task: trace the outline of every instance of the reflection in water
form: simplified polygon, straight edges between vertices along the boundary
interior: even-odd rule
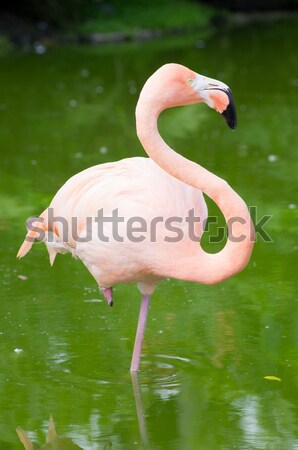
[[[223,368],[224,364],[223,360],[227,353],[232,353],[235,359],[236,358],[235,353],[235,333],[232,322],[234,318],[235,313],[232,311],[218,311],[215,315],[216,323],[215,336],[217,349],[216,352],[212,358],[215,367],[219,368]]]
[[[150,446],[149,445],[146,420],[143,404],[141,390],[138,373],[136,372],[131,372],[131,377],[133,388],[134,395],[135,399],[136,409],[138,419],[139,429],[141,440],[143,446],[148,448]]]
[[[143,448],[149,449],[149,444],[146,420],[144,410],[141,390],[138,373],[136,372],[131,372],[131,378],[135,402],[141,442]],[[42,449],[63,450],[85,450],[73,442],[70,438],[63,436],[58,436],[56,430],[54,421],[52,415],[50,418],[48,430],[45,444],[38,448]],[[26,431],[18,427],[16,431],[20,440],[24,446],[25,450],[33,450],[37,448],[31,441]],[[103,450],[111,450],[113,445],[109,441],[104,444]]]
[[[76,444],[69,438],[57,435],[53,418],[50,417],[49,427],[46,439],[46,442],[47,443],[38,448],[45,450],[47,449],[58,450],[84,450]],[[16,431],[20,439],[26,450],[33,450],[37,448],[34,446],[26,432],[20,428],[17,428]],[[106,442],[104,446],[103,450],[111,450],[112,446],[111,442]]]

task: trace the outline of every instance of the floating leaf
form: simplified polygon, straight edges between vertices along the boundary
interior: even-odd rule
[[[273,376],[264,376],[264,379],[272,380],[273,381],[277,381],[281,382],[281,379],[279,377]]]

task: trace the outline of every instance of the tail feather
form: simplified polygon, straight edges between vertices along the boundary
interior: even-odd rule
[[[49,255],[50,265],[53,266],[57,253],[57,251],[48,247],[47,247]]]
[[[39,218],[34,219],[34,222],[31,218],[30,223],[30,229],[27,221],[27,227],[28,231],[25,239],[18,252],[17,257],[17,258],[21,258],[25,256],[30,250],[33,244],[35,239],[40,240],[42,240],[41,235],[41,231],[44,231],[48,229],[47,222],[46,224],[47,216],[47,210],[45,210],[40,216]]]
[[[30,250],[34,242],[34,239],[38,237],[39,233],[35,231],[31,230],[27,233],[27,234],[25,239],[19,250],[17,254],[17,258],[21,258],[25,256]]]
[[[19,250],[16,257],[19,259],[20,259],[26,255],[30,250],[32,246],[32,243],[29,243],[25,240],[19,249]]]

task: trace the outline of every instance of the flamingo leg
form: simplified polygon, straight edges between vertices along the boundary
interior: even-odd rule
[[[110,288],[100,288],[101,292],[103,293],[104,297],[107,302],[109,306],[113,306],[113,294],[112,287]]]
[[[133,353],[130,370],[132,372],[138,372],[139,368],[142,346],[146,324],[148,313],[150,301],[150,295],[142,295],[142,299],[141,304],[137,329],[135,340]]]

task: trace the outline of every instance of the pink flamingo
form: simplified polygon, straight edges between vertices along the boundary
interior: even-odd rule
[[[53,264],[56,254],[70,252],[82,261],[96,280],[108,303],[112,306],[112,286],[118,283],[136,283],[142,295],[141,307],[130,370],[134,372],[139,370],[142,345],[148,312],[150,297],[159,281],[166,278],[173,278],[206,284],[214,284],[222,281],[241,271],[248,263],[254,243],[254,230],[248,209],[244,201],[225,181],[194,162],[188,160],[170,148],[160,136],[157,126],[157,119],[161,112],[167,108],[203,102],[223,115],[231,129],[236,127],[236,112],[231,92],[227,85],[219,81],[200,75],[181,65],[167,64],[157,70],[147,81],[142,89],[136,109],[137,134],[149,158],[134,157],[115,162],[94,166],[75,175],[66,182],[57,193],[49,206],[31,226],[17,256],[21,258],[29,251],[34,240],[43,240],[48,248],[51,264]],[[202,192],[206,193],[220,208],[228,225],[229,238],[224,248],[216,254],[208,254],[189,235],[186,221],[179,218],[186,218],[192,209],[194,216],[201,219],[193,225],[197,237],[202,234],[207,213],[207,209]],[[128,236],[128,220],[133,220],[134,236]],[[169,229],[181,236],[173,242],[169,239]],[[68,228],[67,237],[63,236],[65,223]],[[98,220],[98,210],[105,212]],[[102,236],[97,235],[100,222]],[[86,233],[93,238],[83,240]],[[102,218],[113,217],[113,222]],[[117,208],[119,220],[114,216]],[[117,220],[117,232],[113,229]]]

